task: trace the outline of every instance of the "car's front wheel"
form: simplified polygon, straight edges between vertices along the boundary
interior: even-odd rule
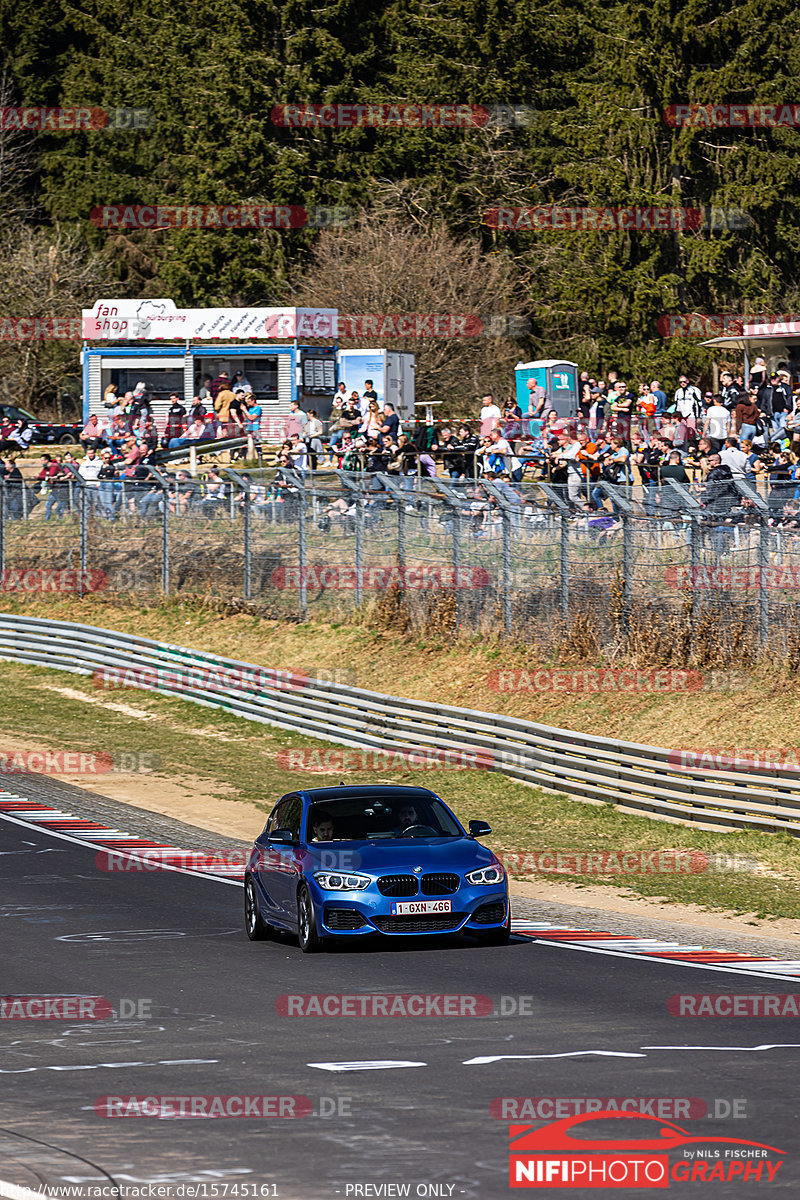
[[[61,435],[58,439],[59,445],[77,445],[77,437],[69,433]]]
[[[250,940],[267,940],[271,935],[271,927],[264,921],[260,911],[257,894],[253,878],[249,876],[245,880],[244,902],[245,924],[247,935]]]
[[[308,888],[302,884],[298,893],[297,905],[298,927],[298,937],[301,950],[305,953],[317,952],[323,948],[323,939],[319,936],[317,931],[315,914],[312,900]]]

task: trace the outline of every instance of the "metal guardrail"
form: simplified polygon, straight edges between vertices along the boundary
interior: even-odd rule
[[[800,768],[754,774],[676,767],[672,750],[560,729],[512,717],[387,695],[326,681],[282,679],[282,673],[247,663],[119,632],[80,624],[0,613],[0,659],[33,664],[79,674],[108,671],[122,673],[122,682],[169,696],[174,696],[329,742],[364,749],[427,752],[462,760],[472,753],[481,767],[587,803],[611,803],[623,811],[669,821],[720,829],[784,830],[800,836]],[[148,682],[143,673],[160,672]]]

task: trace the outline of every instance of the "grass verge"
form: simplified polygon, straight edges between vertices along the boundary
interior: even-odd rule
[[[48,748],[121,754],[146,752],[158,757],[159,767],[152,777],[152,793],[155,797],[160,782],[197,778],[205,781],[205,792],[222,800],[253,803],[266,813],[279,795],[293,787],[351,783],[403,783],[430,787],[444,798],[463,821],[479,817],[489,820],[494,832],[485,842],[498,852],[526,853],[603,851],[618,854],[672,849],[756,859],[758,869],[674,874],[551,876],[580,885],[625,885],[631,894],[759,917],[800,918],[800,843],[789,837],[741,831],[723,834],[672,826],[618,812],[611,806],[590,806],[539,791],[490,772],[471,770],[393,771],[389,777],[373,771],[290,773],[276,761],[278,752],[288,748],[330,750],[329,745],[181,701],[137,691],[99,694],[88,678],[17,664],[4,664],[0,702],[0,728],[18,743],[26,738]],[[20,785],[13,775],[0,780],[13,789]]]

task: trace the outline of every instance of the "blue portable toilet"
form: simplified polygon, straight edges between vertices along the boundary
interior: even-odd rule
[[[516,400],[524,416],[528,410],[530,392],[527,386],[529,380],[533,379],[544,388],[558,416],[571,416],[577,412],[578,398],[578,367],[576,363],[560,360],[539,360],[526,363],[518,363],[516,367]]]

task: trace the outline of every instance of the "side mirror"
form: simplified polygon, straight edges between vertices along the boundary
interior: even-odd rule
[[[277,842],[285,844],[292,844],[294,841],[294,836],[291,830],[287,829],[278,829],[271,832],[268,841]]]
[[[491,827],[486,821],[480,820],[470,820],[468,826],[470,836],[474,838],[491,834]]]

